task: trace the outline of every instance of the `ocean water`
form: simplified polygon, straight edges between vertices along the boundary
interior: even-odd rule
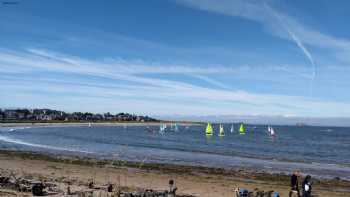
[[[317,177],[330,178],[339,177],[350,181],[350,128],[342,127],[316,127],[274,126],[276,137],[268,136],[266,126],[260,125],[246,125],[246,135],[238,135],[238,124],[234,124],[235,128],[234,134],[229,131],[231,124],[225,124],[225,137],[218,137],[216,132],[212,137],[208,138],[204,135],[205,126],[194,125],[189,127],[179,126],[179,132],[173,132],[169,130],[163,135],[158,133],[159,126],[91,126],[58,126],[5,128],[0,126],[0,149],[37,151],[49,153],[85,155],[99,158],[116,159],[135,161],[177,164],[239,169],[277,173],[289,173],[294,169],[299,169],[304,174],[310,174]],[[218,131],[218,125],[213,124],[214,131]]]

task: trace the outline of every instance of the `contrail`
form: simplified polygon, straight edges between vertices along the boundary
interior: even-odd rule
[[[231,89],[230,87],[220,82],[207,77],[202,75],[192,74],[191,74],[188,76],[194,77],[198,79],[202,80],[208,83],[219,87],[225,89]]]
[[[296,44],[302,51],[311,64],[312,66],[311,85],[310,90],[310,94],[312,97],[313,93],[313,86],[314,80],[316,76],[316,65],[314,60],[311,54],[307,49],[302,42],[290,29],[282,19],[282,17],[264,2],[263,2],[266,9],[268,9],[278,20],[281,24],[284,29],[288,32],[288,34]]]
[[[283,25],[286,30],[291,37],[298,46],[303,52],[306,57],[307,57],[310,62],[312,66],[311,84],[310,85],[310,92],[311,98],[313,95],[313,88],[314,80],[316,76],[316,65],[314,60],[310,53],[305,47],[298,37],[291,31],[290,30],[286,25]]]

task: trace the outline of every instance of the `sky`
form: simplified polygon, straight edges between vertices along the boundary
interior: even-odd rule
[[[259,1],[249,0],[154,0],[140,1],[134,0],[120,1],[110,0],[100,1],[66,0],[54,1],[32,0],[0,0],[0,107],[5,108],[23,107],[32,108],[51,108],[71,112],[75,111],[104,112],[125,112],[152,115],[194,115],[198,116],[215,115],[258,115],[292,117],[350,117],[350,66],[350,27],[346,20],[350,17],[348,1],[309,0],[282,1],[272,0]]]

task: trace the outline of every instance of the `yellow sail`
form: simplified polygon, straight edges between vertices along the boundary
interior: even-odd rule
[[[220,137],[226,135],[224,133],[224,129],[222,125],[220,123],[219,131],[219,135]]]
[[[239,132],[241,134],[245,134],[244,130],[244,126],[242,122],[240,125]]]
[[[213,135],[213,131],[212,127],[210,123],[208,123],[206,129],[206,135]]]

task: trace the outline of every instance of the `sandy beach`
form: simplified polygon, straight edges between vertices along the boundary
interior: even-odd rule
[[[37,180],[43,180],[54,182],[63,191],[67,190],[67,183],[71,182],[72,191],[80,191],[87,187],[89,180],[93,179],[96,185],[102,186],[110,183],[130,189],[137,190],[151,188],[157,190],[164,190],[168,189],[168,181],[171,179],[175,180],[179,194],[188,194],[196,196],[211,197],[232,197],[234,188],[239,187],[253,190],[256,188],[266,191],[274,190],[279,192],[281,196],[288,196],[289,188],[289,181],[287,176],[283,175],[271,175],[257,174],[252,172],[238,171],[231,171],[198,167],[175,166],[169,165],[144,164],[136,163],[126,163],[114,161],[96,161],[91,159],[60,157],[61,158],[23,152],[1,151],[0,156],[0,169],[2,173],[7,172],[11,172],[15,173],[17,177],[30,177]],[[315,180],[314,187],[314,194],[318,196],[327,197],[339,197],[350,196],[349,191],[346,191],[350,186],[349,182],[338,180]],[[0,189],[0,196],[15,196],[21,193],[12,190],[4,189]],[[63,192],[52,196],[64,196]],[[30,196],[30,193],[23,194]]]
[[[350,1],[236,0],[162,0],[140,1],[132,0],[76,1],[2,0],[0,7],[0,197],[31,197],[36,196],[65,197],[297,197],[350,197],[350,66],[350,29],[346,19],[350,17]]]

